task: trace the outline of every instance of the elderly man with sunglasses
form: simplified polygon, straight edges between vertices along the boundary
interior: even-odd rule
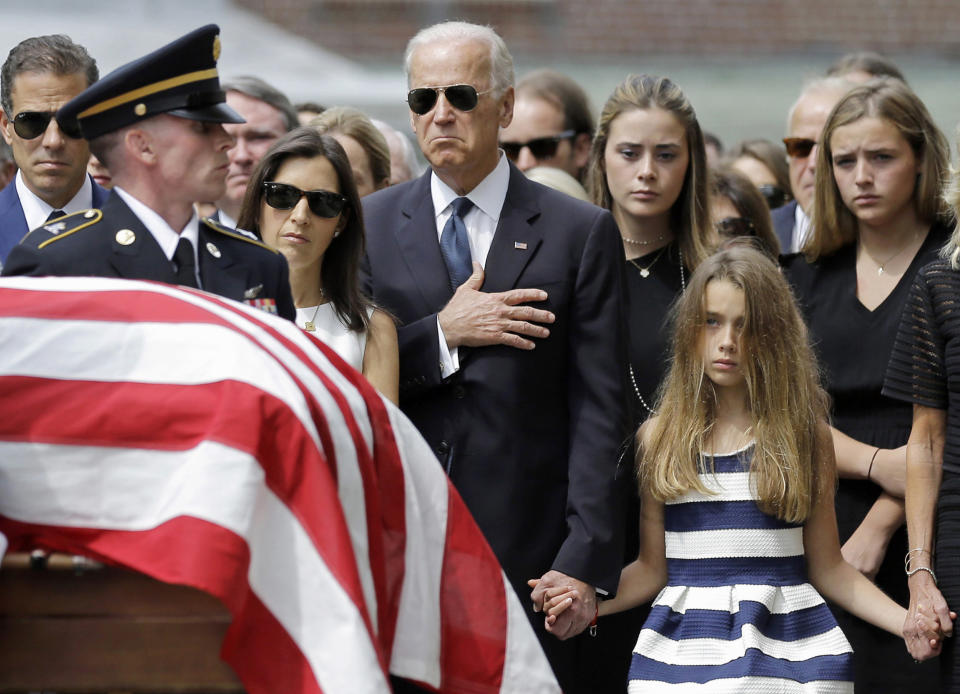
[[[596,616],[596,594],[616,591],[622,556],[623,519],[617,483],[618,449],[627,436],[622,259],[617,227],[608,212],[528,180],[498,148],[499,129],[511,123],[514,97],[512,57],[501,39],[490,28],[452,21],[424,29],[409,42],[406,57],[412,127],[431,168],[418,179],[367,196],[363,201],[367,229],[366,288],[372,299],[399,319],[400,406],[421,431],[467,504],[522,600],[565,693],[593,691],[580,656],[585,635],[560,641],[583,630]],[[546,632],[542,613],[543,591],[552,586],[576,586],[580,596],[570,616]],[[526,580],[541,579],[532,595]],[[621,474],[633,475],[627,462]]]
[[[292,320],[296,318],[284,256],[254,239],[209,219],[199,219],[193,207],[194,200],[217,200],[224,192],[231,138],[221,124],[244,122],[226,103],[215,65],[220,53],[219,28],[208,24],[141,58],[122,66],[66,103],[55,113],[58,124],[74,123],[89,141],[91,150],[112,172],[114,187],[101,209],[88,209],[50,221],[30,233],[8,256],[3,275],[101,276],[151,280],[198,288],[252,305]]]
[[[11,49],[0,71],[0,126],[5,142],[10,145],[19,171],[14,178],[0,193],[0,263],[4,263],[10,251],[28,232],[53,218],[102,205],[108,194],[85,173],[90,151],[75,122],[62,123],[53,116],[58,109],[96,81],[99,75],[96,63],[84,48],[61,34],[28,38]]]
[[[788,118],[788,136],[783,139],[788,159],[790,180],[794,201],[772,210],[771,217],[783,253],[797,252],[801,250],[810,232],[810,215],[813,209],[813,204],[816,173],[815,169],[818,141],[829,114],[835,105],[853,85],[840,77],[825,77],[809,82],[791,109]]]

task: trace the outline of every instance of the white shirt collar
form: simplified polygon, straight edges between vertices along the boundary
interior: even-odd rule
[[[794,231],[791,250],[794,252],[799,252],[809,236],[811,229],[811,224],[810,219],[803,210],[798,202],[795,209],[795,220]]]
[[[495,222],[499,221],[500,214],[505,200],[509,184],[510,170],[508,162],[501,149],[497,166],[472,190],[467,193],[465,197],[469,198],[477,208]],[[431,176],[431,193],[434,206],[435,215],[438,216],[445,212],[451,203],[460,196],[433,172]]]
[[[32,230],[44,225],[51,212],[55,209],[62,209],[67,215],[93,207],[92,194],[92,184],[89,176],[84,175],[83,183],[74,197],[63,208],[54,208],[30,191],[22,177],[22,171],[18,170],[15,180],[16,189],[27,224],[28,230]]]
[[[191,241],[197,266],[197,253],[199,236],[198,225],[198,216],[195,210],[184,228],[178,232],[170,227],[162,217],[149,207],[118,186],[112,189],[117,192],[155,239],[168,259],[172,260],[180,238],[185,238]]]
[[[225,212],[222,208],[218,208],[219,218],[219,222],[224,226],[235,229],[237,228],[237,223],[235,219]]]

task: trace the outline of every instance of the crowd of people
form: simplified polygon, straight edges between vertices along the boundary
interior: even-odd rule
[[[780,144],[753,138],[723,152],[680,87],[666,76],[627,75],[595,115],[583,89],[565,74],[540,69],[516,81],[510,50],[492,28],[447,21],[419,31],[403,57],[414,139],[348,105],[298,104],[256,76],[219,81],[219,29],[205,26],[102,77],[88,51],[62,35],[31,37],[11,49],[0,74],[0,126],[12,156],[0,154],[0,258],[4,275],[125,277],[198,288],[281,315],[325,342],[413,421],[462,496],[521,599],[564,692],[639,692],[697,683],[697,691],[960,692],[960,655],[951,638],[960,596],[960,408],[953,399],[958,367],[955,310],[960,290],[960,179],[951,180],[949,142],[894,64],[874,54],[849,55],[800,89]],[[422,691],[417,682],[397,681],[395,692]]]

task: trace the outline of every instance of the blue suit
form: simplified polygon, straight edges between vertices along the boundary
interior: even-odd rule
[[[779,240],[782,255],[786,255],[792,252],[793,244],[793,237],[795,232],[796,208],[798,203],[794,200],[782,206],[771,211],[771,216],[775,233]]]
[[[23,210],[16,187],[15,177],[0,193],[0,263],[5,263],[11,249],[15,246],[26,236],[29,231]],[[91,179],[92,189],[92,208],[99,208],[103,206],[110,192],[101,187]]]
[[[362,199],[367,236],[364,276],[366,293],[399,320],[400,404],[433,449],[491,545],[525,607],[531,591],[524,582],[553,568],[612,593],[616,590],[621,564],[624,523],[616,481],[618,449],[627,436],[623,252],[617,228],[610,213],[528,180],[511,165],[508,190],[486,264],[483,292],[499,292],[518,287],[543,288],[550,298],[535,305],[557,315],[547,339],[536,339],[532,352],[501,345],[459,348],[460,370],[445,379],[440,375],[437,314],[453,295],[441,253],[431,195],[430,172],[413,181],[384,189]],[[544,634],[543,617],[527,610],[566,692],[585,691],[571,684],[575,659],[572,643]],[[634,475],[629,463],[620,474]]]

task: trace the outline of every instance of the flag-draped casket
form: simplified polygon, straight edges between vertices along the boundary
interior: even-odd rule
[[[0,529],[14,549],[46,548],[89,556],[170,582],[196,587],[221,599],[234,617],[221,651],[249,692],[356,693],[390,691],[388,673],[420,681],[442,692],[559,692],[520,605],[490,549],[424,441],[404,416],[325,346],[287,321],[219,297],[153,283],[89,278],[5,278],[0,281]]]

